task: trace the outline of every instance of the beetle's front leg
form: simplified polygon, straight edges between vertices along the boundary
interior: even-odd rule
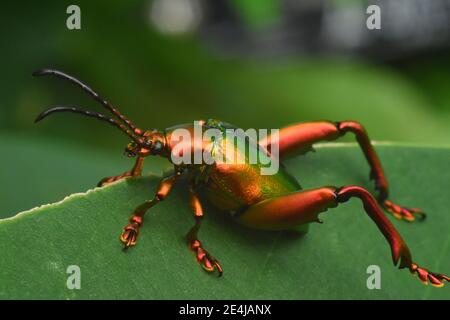
[[[97,187],[101,187],[109,184],[122,179],[129,177],[139,176],[141,175],[144,162],[144,157],[138,157],[132,169],[121,174],[116,176],[103,178],[97,185]]]
[[[205,271],[211,272],[218,271],[219,276],[222,276],[223,270],[219,262],[204,249],[201,243],[198,239],[198,232],[202,223],[203,216],[203,212],[201,204],[199,199],[195,191],[193,186],[191,184],[190,191],[190,205],[194,213],[195,217],[195,224],[190,230],[187,235],[187,239],[189,247],[195,253],[198,264],[199,262]]]
[[[136,244],[137,239],[139,232],[140,227],[143,226],[144,216],[148,209],[149,209],[166,198],[172,189],[177,179],[183,173],[179,170],[176,170],[174,174],[163,179],[160,183],[153,199],[147,201],[135,208],[133,214],[129,220],[130,223],[124,227],[122,234],[120,235],[120,239],[123,244],[125,249]]]
[[[297,154],[302,154],[312,149],[313,144],[323,141],[329,141],[338,139],[349,132],[354,134],[359,145],[370,167],[370,178],[375,180],[375,186],[379,193],[377,199],[381,206],[397,218],[409,221],[414,221],[417,217],[423,220],[425,216],[421,209],[413,208],[401,207],[388,199],[388,182],[380,161],[365,129],[360,123],[353,121],[332,122],[328,121],[317,121],[292,125],[281,129],[279,133],[279,139],[278,144],[280,157],[285,158]],[[268,138],[259,143],[270,150],[272,142],[269,136]]]

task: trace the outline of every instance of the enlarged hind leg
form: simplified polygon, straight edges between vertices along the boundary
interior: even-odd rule
[[[414,221],[417,217],[422,220],[426,217],[421,209],[402,207],[388,200],[388,183],[383,169],[381,163],[364,127],[360,123],[353,121],[332,122],[328,121],[317,121],[315,122],[301,123],[286,127],[281,129],[279,133],[279,153],[280,157],[285,158],[295,154],[302,153],[312,149],[313,144],[318,142],[335,140],[350,132],[354,134],[359,145],[370,167],[370,178],[375,180],[375,186],[379,193],[377,199],[382,207],[399,219],[403,219],[407,221]],[[259,143],[270,150],[271,146],[274,143],[269,136],[267,139]]]
[[[418,267],[412,260],[411,254],[405,242],[392,224],[379,207],[375,198],[366,189],[356,186],[347,186],[342,188],[326,187],[302,191],[271,199],[260,202],[251,206],[239,216],[239,221],[248,226],[262,229],[275,230],[279,230],[290,229],[297,225],[317,221],[319,213],[334,207],[355,197],[362,201],[366,214],[373,220],[390,245],[393,262],[396,267],[398,264],[400,269],[407,268],[413,273],[418,274],[421,281],[425,283],[429,282],[435,286],[442,286],[444,281],[450,281],[450,278],[441,274],[431,272],[426,269]]]

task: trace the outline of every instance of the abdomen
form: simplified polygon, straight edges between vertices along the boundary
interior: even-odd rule
[[[209,199],[215,206],[233,213],[242,210],[251,205],[267,199],[290,193],[301,189],[299,183],[281,167],[277,173],[273,175],[261,175],[260,168],[258,165],[244,164],[215,164],[209,174],[209,178],[206,187],[206,194]]]

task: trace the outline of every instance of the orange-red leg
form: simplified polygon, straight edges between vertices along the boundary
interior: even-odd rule
[[[132,169],[121,174],[116,176],[103,178],[96,186],[101,187],[109,184],[116,181],[120,180],[124,178],[135,176],[139,176],[141,175],[144,162],[144,158],[142,157],[138,157]]]
[[[425,283],[429,282],[435,286],[442,286],[445,281],[450,281],[450,278],[444,275],[431,272],[423,268],[418,267],[412,260],[411,254],[405,242],[392,224],[379,207],[376,200],[368,191],[361,187],[355,186],[347,186],[342,188],[326,187],[302,191],[271,199],[260,202],[251,206],[238,217],[239,221],[248,226],[256,228],[272,230],[279,230],[290,229],[295,225],[299,225],[310,222],[319,221],[318,216],[320,213],[334,207],[355,197],[361,200],[366,213],[375,223],[390,245],[393,262],[401,268],[409,268],[410,271],[419,275],[420,280]]]
[[[189,247],[195,254],[198,263],[202,266],[205,271],[210,272],[218,271],[218,275],[221,276],[223,272],[223,270],[218,260],[213,257],[209,252],[204,249],[201,243],[198,239],[198,233],[202,223],[203,217],[203,210],[199,199],[192,186],[190,188],[190,205],[194,213],[195,219],[195,224],[190,230],[187,235],[187,239]]]
[[[414,221],[417,215],[420,219],[425,218],[425,214],[419,208],[408,208],[399,206],[388,199],[388,183],[380,161],[364,127],[360,123],[353,121],[334,122],[324,121],[302,123],[282,128],[279,133],[279,153],[281,158],[285,158],[292,155],[304,153],[312,149],[312,145],[318,142],[335,140],[350,132],[354,134],[359,145],[370,167],[370,178],[375,180],[375,186],[379,193],[377,199],[381,206],[397,218],[409,221]],[[274,142],[268,138],[259,143],[270,150],[270,144]]]
[[[143,223],[145,213],[152,207],[166,198],[172,189],[177,179],[181,175],[181,171],[177,171],[172,175],[167,177],[162,180],[159,185],[156,193],[153,199],[147,201],[135,208],[133,214],[129,220],[129,224],[124,227],[123,231],[120,236],[120,240],[124,245],[124,249],[127,249],[131,246],[135,245],[139,234],[139,230]]]

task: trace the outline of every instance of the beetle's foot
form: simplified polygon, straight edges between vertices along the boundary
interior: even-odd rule
[[[120,236],[120,240],[124,245],[124,250],[126,250],[131,246],[132,246],[136,245],[138,234],[139,236],[139,230],[142,224],[142,218],[138,216],[132,216],[134,217],[130,218],[130,223],[123,228],[123,232]]]
[[[396,218],[401,220],[405,220],[411,222],[415,221],[417,217],[418,221],[422,221],[426,218],[426,214],[420,209],[416,208],[407,208],[399,206],[388,200],[384,200],[382,204],[382,206]]]
[[[427,269],[423,268],[420,267],[413,263],[412,263],[409,269],[412,274],[417,274],[417,275],[419,279],[423,284],[428,285],[428,282],[432,285],[436,287],[443,287],[444,285],[444,281],[450,282],[450,277],[440,274],[429,271]]]
[[[213,272],[217,269],[219,277],[223,274],[223,270],[219,262],[204,249],[201,245],[200,241],[196,240],[195,240],[190,243],[190,249],[194,251],[195,252],[198,263],[200,263],[203,269],[208,272]]]
[[[131,223],[124,227],[122,234],[120,236],[120,240],[124,245],[124,250],[126,250],[131,246],[132,246],[136,245],[137,237],[139,233],[139,228],[136,223]]]
[[[102,187],[125,178],[132,176],[132,173],[130,172],[126,172],[122,174],[117,176],[103,178],[103,179],[98,182],[97,187]]]

